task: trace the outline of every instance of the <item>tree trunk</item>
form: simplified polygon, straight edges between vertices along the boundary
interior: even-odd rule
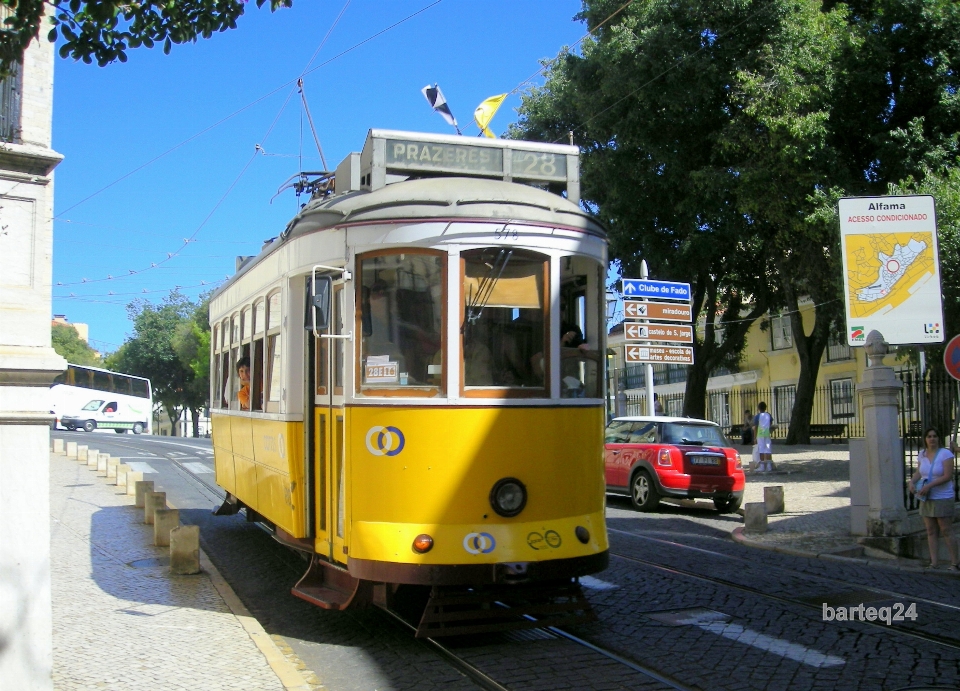
[[[200,415],[201,410],[197,408],[191,408],[192,426],[192,435],[195,439],[200,437],[199,429]]]
[[[684,396],[683,414],[688,417],[706,419],[706,394],[709,372],[707,359],[705,357],[700,366],[691,366],[688,371]]]
[[[818,375],[822,357],[828,341],[832,319],[827,310],[815,307],[815,316],[813,328],[809,337],[805,332],[799,308],[799,302],[792,286],[785,286],[784,290],[787,300],[794,343],[796,347],[800,364],[800,370],[788,432],[785,443],[789,445],[810,443],[810,423]]]

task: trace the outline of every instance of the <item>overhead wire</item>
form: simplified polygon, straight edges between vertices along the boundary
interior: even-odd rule
[[[259,102],[292,84],[298,84],[304,75],[318,70],[354,50],[438,4],[444,0],[437,0],[348,48],[315,67],[309,67],[326,43],[335,27],[352,1],[347,0],[331,27],[310,59],[298,78],[288,82],[201,131],[99,190],[81,200],[53,218],[57,220],[64,214],[149,165]],[[238,175],[200,224],[176,251],[167,253],[167,257],[144,268],[135,270],[129,268],[123,277],[127,278],[156,268],[178,256],[192,242],[196,242],[196,236],[209,221],[252,164],[258,154],[264,151],[262,146],[274,128],[293,94],[292,88],[270,127]],[[110,277],[57,284],[65,286],[77,285],[115,280],[111,275]],[[317,145],[319,150],[319,139]]]

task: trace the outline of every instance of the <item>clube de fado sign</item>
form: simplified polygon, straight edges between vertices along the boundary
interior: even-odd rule
[[[690,284],[646,279],[634,279],[626,278],[621,281],[624,298],[625,332],[625,362],[630,363],[666,363],[690,365],[694,363],[693,348],[685,345],[672,345],[679,343],[693,343],[692,314]]]

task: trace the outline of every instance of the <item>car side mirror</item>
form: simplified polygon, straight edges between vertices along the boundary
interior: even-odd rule
[[[306,328],[310,330],[321,331],[325,331],[329,328],[332,290],[332,279],[328,276],[322,276],[313,278],[313,287],[311,299],[310,319],[311,323],[306,324]]]

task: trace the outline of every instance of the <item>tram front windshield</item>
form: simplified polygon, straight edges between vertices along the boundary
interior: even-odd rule
[[[464,253],[464,322],[462,326],[463,342],[464,386],[469,387],[524,387],[545,388],[544,353],[549,352],[546,346],[544,324],[545,302],[544,280],[547,266],[545,258],[536,254],[508,248],[488,248]]]

